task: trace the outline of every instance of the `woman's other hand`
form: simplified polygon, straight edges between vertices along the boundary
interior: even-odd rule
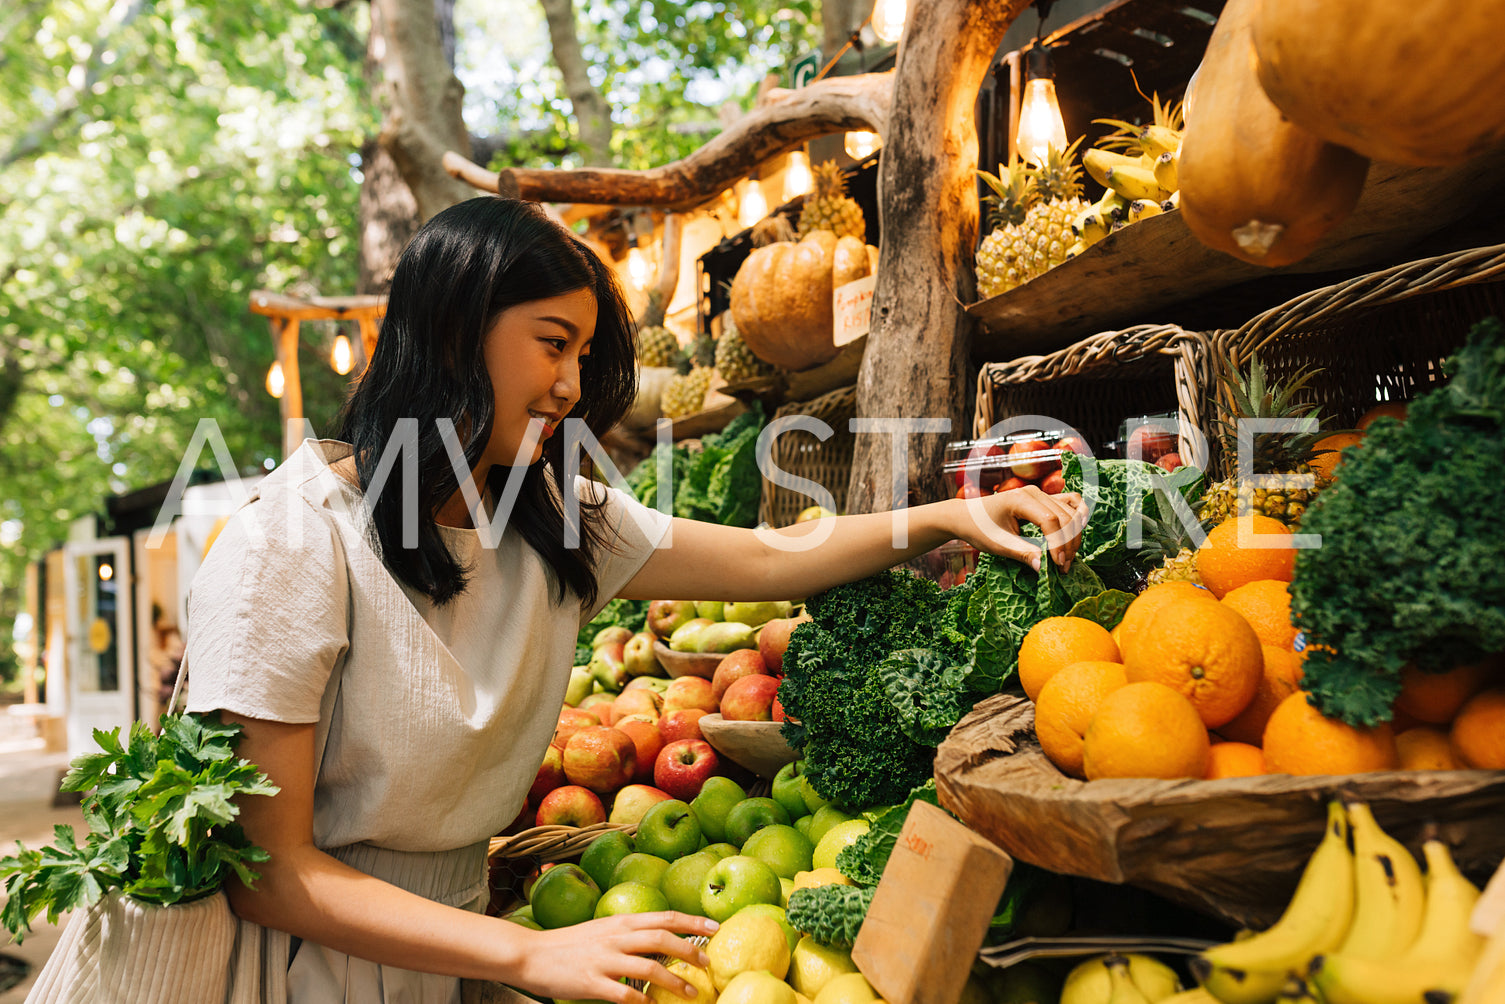
[[[648,1004],[650,998],[620,980],[646,980],[688,1000],[694,998],[695,988],[652,957],[660,955],[680,959],[704,969],[709,966],[705,951],[679,935],[712,935],[718,929],[715,921],[671,911],[618,915],[541,933],[518,928],[519,934],[528,936],[515,982],[523,989],[560,1000],[601,1000],[622,1004]]]
[[[982,550],[1019,560],[1039,571],[1042,545],[1048,547],[1051,557],[1062,571],[1068,570],[1078,551],[1088,512],[1082,497],[1075,493],[1047,494],[1034,484],[977,498],[956,499],[948,503],[956,512],[956,535]],[[1027,522],[1036,525],[1044,535],[1044,540],[1022,537],[1020,525]]]

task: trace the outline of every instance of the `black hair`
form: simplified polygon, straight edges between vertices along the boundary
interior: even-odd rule
[[[478,462],[493,429],[495,395],[483,356],[485,336],[501,312],[519,304],[587,290],[597,302],[597,321],[589,356],[581,361],[579,401],[572,411],[599,440],[629,409],[636,389],[632,318],[614,275],[593,251],[534,203],[484,196],[446,208],[425,223],[406,246],[395,269],[379,338],[367,368],[341,410],[339,439],[350,443],[371,518],[374,543],[390,573],[441,606],[465,590],[469,576],[442,539],[433,515],[460,487],[439,429],[439,419],[451,419],[471,470]],[[560,489],[573,490],[574,471],[564,470],[564,435],[545,439],[542,458],[527,469],[509,522],[552,570],[556,601],[563,603],[566,587],[588,605],[597,600],[596,557],[609,544],[600,505],[581,498],[580,548],[564,546],[565,516]],[[377,498],[368,489],[400,419],[417,419],[417,547],[402,547],[403,501],[407,491],[401,462],[393,464]],[[493,467],[489,481],[494,497],[500,497],[508,470]]]

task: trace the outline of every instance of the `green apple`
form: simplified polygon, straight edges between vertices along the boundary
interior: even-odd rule
[[[713,855],[718,860],[733,856],[739,853],[739,849],[734,845],[727,842],[717,842],[706,845],[705,851]]]
[[[779,878],[768,865],[761,860],[743,855],[736,855],[717,862],[707,873],[701,892],[701,904],[704,915],[720,923],[724,922],[739,910],[757,903],[778,904],[780,896]]]
[[[723,620],[730,622],[739,622],[755,627],[777,618],[789,618],[793,612],[793,604],[788,601],[763,601],[759,602],[732,602],[725,605]]]
[[[530,904],[533,909],[533,919],[544,929],[557,929],[592,920],[596,904],[600,897],[600,889],[584,870],[573,864],[560,864],[543,873],[531,889]]]
[[[804,766],[801,761],[799,765],[800,781],[800,790],[808,812],[812,814],[829,804],[829,800],[820,795],[811,785],[807,775],[804,771]]]
[[[792,820],[811,814],[812,810],[806,806],[802,790],[802,762],[796,761],[785,765],[777,772],[772,783],[772,796],[785,810]]]
[[[617,865],[622,859],[635,850],[632,837],[625,832],[619,830],[605,833],[593,840],[581,855],[580,866],[596,883],[598,888],[605,889],[611,885],[611,877]]]
[[[855,818],[832,805],[827,805],[814,812],[807,836],[812,844],[819,844],[820,840],[832,827]]]
[[[701,851],[680,858],[670,863],[660,880],[659,884],[669,903],[669,909],[700,916],[702,910],[700,894],[708,872],[720,859],[712,854]]]
[[[694,602],[697,617],[705,618],[712,621],[721,621],[726,619],[723,612],[725,605],[724,601],[714,600],[699,600]]]
[[[623,857],[613,870],[609,886],[614,886],[627,882],[637,882],[657,888],[662,877],[670,864],[667,860],[654,855],[641,852],[633,852]]]
[[[651,806],[640,820],[636,833],[635,847],[639,850],[670,861],[694,852],[699,848],[702,835],[701,825],[689,805],[679,799],[666,799]]]
[[[564,704],[571,706],[577,706],[591,693],[593,681],[591,671],[585,666],[572,667],[564,698]]]
[[[809,838],[812,823],[814,819],[814,815],[802,815],[793,820],[792,825],[803,835]]]
[[[728,812],[725,825],[725,836],[727,841],[741,848],[752,834],[762,827],[777,824],[787,824],[791,821],[784,809],[773,799],[765,797],[755,797],[742,800]]]
[[[814,844],[791,825],[773,824],[760,828],[750,835],[741,848],[743,854],[763,860],[781,877],[792,880],[797,873],[811,869]]]
[[[628,881],[610,887],[598,900],[594,913],[596,919],[621,914],[646,913],[670,909],[666,896],[657,887],[636,881]]]
[[[755,904],[740,911],[752,915],[762,915],[767,916],[774,920],[784,932],[790,948],[791,954],[803,935],[788,922],[786,911],[782,906],[771,904]]]
[[[745,790],[735,781],[730,778],[717,775],[706,779],[698,795],[691,801],[690,805],[706,837],[713,843],[725,840],[725,821],[727,815],[733,807],[747,797]]]

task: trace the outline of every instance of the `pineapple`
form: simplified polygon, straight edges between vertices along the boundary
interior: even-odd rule
[[[829,230],[838,237],[849,236],[866,241],[866,224],[861,210],[857,203],[846,195],[845,179],[835,161],[825,161],[814,168],[813,193],[806,198],[799,220],[799,236],[802,238],[817,230]]]
[[[734,323],[731,313],[727,311],[722,316],[722,334],[716,343],[714,359],[715,368],[730,383],[734,384],[770,375],[774,372],[773,367],[756,357],[742,338]]]
[[[637,356],[641,366],[673,366],[680,351],[677,337],[663,326],[665,312],[662,295],[656,289],[649,292],[647,307],[639,321],[637,344]]]
[[[983,240],[976,254],[976,264],[978,295],[983,298],[990,298],[1015,287],[1023,281],[1019,266],[1024,238],[1020,228],[1035,197],[1034,182],[1025,168],[1016,158],[1006,167],[1000,164],[997,176],[979,170],[979,176],[994,194],[986,199],[990,207],[989,223],[992,230]]]
[[[1314,443],[1329,433],[1319,432],[1320,416],[1315,404],[1293,400],[1321,370],[1302,368],[1283,384],[1269,382],[1263,365],[1256,356],[1251,357],[1247,377],[1236,368],[1220,378],[1229,418],[1217,418],[1217,431],[1227,465],[1237,465],[1239,419],[1311,418],[1314,422],[1312,433],[1264,433],[1254,435],[1252,464],[1253,474],[1312,475],[1309,463],[1314,454]],[[1267,487],[1238,486],[1237,475],[1209,486],[1199,516],[1208,528],[1232,516],[1255,512],[1295,527],[1319,488],[1299,487],[1295,478],[1285,486]]]
[[[715,342],[708,334],[702,333],[678,359],[676,365],[678,372],[665,389],[661,397],[660,405],[663,415],[672,420],[701,411],[715,374],[712,364],[715,351]]]
[[[1044,164],[1035,169],[1013,162],[997,176],[978,172],[993,192],[992,231],[984,239],[977,253],[978,292],[983,299],[1001,294],[1065,262],[1077,240],[1073,227],[1076,220],[1089,206],[1081,197],[1081,169],[1074,161],[1080,139],[1063,151],[1052,147]]]
[[[1156,489],[1152,511],[1169,514],[1166,519],[1156,519],[1148,510],[1142,514],[1142,544],[1135,556],[1137,566],[1148,569],[1145,579],[1148,586],[1170,581],[1187,581],[1197,585],[1203,585],[1196,563],[1196,548],[1190,532],[1161,499],[1161,489]],[[1152,505],[1147,504],[1145,509],[1150,510]]]

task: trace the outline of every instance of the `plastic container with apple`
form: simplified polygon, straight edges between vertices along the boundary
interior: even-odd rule
[[[1019,431],[1002,437],[952,442],[947,445],[943,461],[944,481],[956,497],[976,496],[1035,484],[1051,495],[1064,490],[1060,459],[1063,449],[1071,449],[1079,453],[1088,453],[1088,447],[1072,430],[1060,428]]]
[[[1120,425],[1119,438],[1109,445],[1121,458],[1142,460],[1146,462],[1159,464],[1171,470],[1180,463],[1179,417],[1175,412],[1127,417]],[[1162,458],[1169,458],[1162,464]]]

